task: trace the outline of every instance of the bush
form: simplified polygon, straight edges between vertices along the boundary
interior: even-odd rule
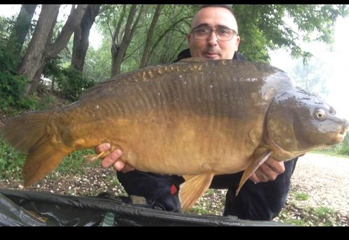
[[[65,98],[72,101],[76,101],[79,97],[83,91],[93,86],[94,82],[91,80],[87,78],[83,78],[81,72],[80,72],[75,69],[71,67],[66,68],[62,70],[58,77],[57,76],[56,81],[61,92]]]
[[[16,71],[19,61],[18,56],[14,56],[9,49],[4,50],[6,49],[0,46],[0,80],[1,78],[0,85],[0,108],[5,110],[11,106],[16,106],[21,100],[27,80],[25,77],[16,75]]]
[[[339,148],[338,153],[344,155],[348,155],[349,157],[349,134],[347,134],[344,140],[341,144]]]
[[[0,179],[15,178],[21,178],[22,174],[22,166],[24,165],[25,155],[25,154],[18,153],[15,149],[9,146],[4,142],[0,139]]]

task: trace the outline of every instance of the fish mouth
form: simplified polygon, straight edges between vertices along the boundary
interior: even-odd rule
[[[349,123],[345,118],[344,121],[340,134],[344,135],[344,137],[346,133],[349,129]]]
[[[344,139],[348,130],[349,130],[349,122],[346,120],[345,119],[342,127],[340,131],[337,135],[335,139],[335,143],[341,143]]]

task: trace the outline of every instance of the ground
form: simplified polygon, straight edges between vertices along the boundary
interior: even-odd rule
[[[349,226],[349,159],[329,156],[326,155],[309,153],[299,159],[295,172],[291,180],[291,189],[286,206],[275,221],[280,221],[303,225],[314,225]],[[111,169],[107,169],[86,165],[83,169],[82,174],[70,176],[62,176],[54,172],[28,190],[45,191],[54,193],[74,195],[97,195],[98,193],[107,191],[117,195],[126,195],[123,189],[118,183],[115,176],[115,172]],[[190,214],[210,214],[221,215],[223,210],[226,190],[209,190],[191,210]],[[6,180],[0,180],[0,188],[19,189],[23,189],[21,180],[8,179]]]
[[[309,195],[309,199],[303,201],[303,204],[318,207],[328,207],[345,215],[349,215],[349,200],[348,202],[349,194],[349,159],[318,154],[308,154],[299,159],[296,169],[292,178],[292,190],[305,193]]]

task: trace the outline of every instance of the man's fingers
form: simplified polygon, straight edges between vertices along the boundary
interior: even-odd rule
[[[100,153],[106,151],[110,149],[110,144],[108,143],[103,143],[99,145],[95,148],[95,152],[97,153]]]
[[[115,160],[115,159],[112,158],[111,155],[106,156],[102,161],[101,164],[104,168],[107,168],[113,164],[114,164]]]
[[[271,161],[267,162],[268,167],[273,171],[278,174],[280,174],[284,172],[285,170],[284,162],[280,162],[275,160],[273,161]]]
[[[118,171],[124,170],[122,169],[125,167],[126,163],[120,160],[118,162],[117,160],[114,164],[114,169]]]
[[[135,169],[134,167],[126,163],[119,158],[122,156],[122,151],[119,149],[117,149],[110,154],[108,155],[102,160],[101,165],[106,168],[113,166],[114,169],[118,171],[121,171],[125,173],[131,171]],[[110,148],[110,144],[107,143],[99,145],[96,149],[96,151],[105,151],[109,149]]]
[[[278,175],[284,172],[285,170],[284,163],[282,162],[277,161],[271,158],[270,158],[262,164],[249,179],[255,183],[272,181],[276,179]]]
[[[115,163],[118,159],[119,158],[123,155],[122,154],[121,150],[118,149],[116,150],[110,154],[105,157],[102,161],[102,166],[106,168],[109,167]]]
[[[256,173],[252,174],[250,178],[249,178],[252,182],[256,183],[260,182],[260,181],[256,174],[254,174]]]

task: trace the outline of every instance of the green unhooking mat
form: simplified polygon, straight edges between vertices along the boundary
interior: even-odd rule
[[[233,216],[227,216],[203,215],[203,216],[169,212],[158,210],[142,202],[142,198],[134,197],[115,197],[107,193],[94,197],[61,195],[44,192],[0,189],[0,226],[274,226],[281,225],[280,223],[265,221],[253,221],[241,220]]]

